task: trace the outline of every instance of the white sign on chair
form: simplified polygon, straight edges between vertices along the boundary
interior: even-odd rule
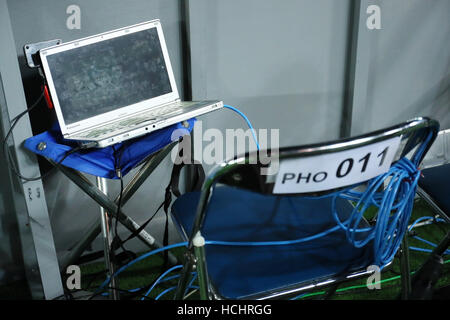
[[[396,137],[390,139],[353,149],[314,156],[299,157],[295,158],[281,160],[273,191],[274,194],[304,193],[311,192],[316,192],[333,189],[354,184],[368,180],[388,171],[395,156],[401,139],[400,137]]]

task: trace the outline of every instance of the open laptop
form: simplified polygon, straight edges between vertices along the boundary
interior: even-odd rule
[[[160,21],[150,21],[43,49],[39,53],[59,124],[64,138],[78,141],[82,143],[92,142],[97,147],[104,147],[139,136],[223,107],[223,101],[210,101],[184,102],[180,100]]]

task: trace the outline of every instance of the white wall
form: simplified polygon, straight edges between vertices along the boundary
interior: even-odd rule
[[[363,50],[361,69],[365,68],[367,63],[368,73],[367,80],[367,92],[364,103],[353,106],[353,134],[357,134],[380,128],[419,116],[428,116],[439,121],[442,129],[450,128],[450,9],[450,2],[446,0],[399,0],[393,1],[386,0],[373,2],[378,4],[381,10],[381,30],[370,30],[363,28],[366,46]]]

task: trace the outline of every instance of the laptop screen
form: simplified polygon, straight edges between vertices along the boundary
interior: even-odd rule
[[[123,107],[172,92],[172,89],[156,27],[136,32],[46,56],[65,123],[70,124]]]

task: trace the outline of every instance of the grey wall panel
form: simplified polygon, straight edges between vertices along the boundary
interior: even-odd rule
[[[11,185],[5,155],[2,148],[0,152],[0,258],[0,283],[12,282],[25,277],[20,241],[19,232],[15,211],[13,190]],[[4,97],[3,86],[0,86],[0,110],[6,110],[6,102]],[[0,129],[0,137],[2,142],[6,134]],[[0,78],[0,84],[2,84],[1,77]]]
[[[7,177],[3,177],[2,181],[6,186],[9,180],[11,194],[13,195],[13,212],[16,217],[18,233],[14,234],[15,229],[7,230],[10,237],[15,240],[13,251],[19,246],[25,267],[24,269],[32,297],[40,299],[45,297],[50,299],[60,295],[63,291],[51,225],[45,199],[42,195],[43,185],[41,179],[37,178],[32,181],[23,181],[13,174],[11,169]],[[0,0],[0,38],[3,45],[0,55],[0,72],[2,89],[1,106],[1,117],[3,132],[9,132],[11,126],[10,119],[26,110],[27,106],[15,47],[12,27],[6,0]],[[39,169],[36,156],[26,153],[22,146],[22,142],[32,134],[28,113],[24,115],[22,121],[14,123],[14,130],[11,135],[12,139],[8,142],[8,146],[15,160],[10,160],[11,165],[16,160],[15,172],[26,177],[34,177],[39,176]],[[7,216],[10,212],[3,212]]]
[[[216,98],[223,99],[225,103],[241,109],[250,119],[256,128],[280,128],[280,146],[300,144],[338,138],[343,99],[349,1],[311,1],[291,0],[281,1],[269,0],[265,1],[251,0],[221,0],[215,1],[197,0],[189,2],[189,11],[192,81],[193,98],[197,99],[206,98]],[[204,129],[214,127],[223,130],[227,128],[246,128],[245,123],[236,115],[226,110],[201,117]]]
[[[358,63],[356,69],[363,70],[367,63],[368,69],[366,102],[354,106],[353,134],[365,132],[403,121],[418,116],[429,116],[440,121],[442,130],[450,127],[450,22],[449,18],[450,10],[450,2],[446,0],[432,0],[428,1],[414,0],[397,0],[395,1],[377,1],[369,3],[378,4],[381,10],[381,30],[369,30],[363,25],[361,30],[366,38],[365,43],[366,55]]]

